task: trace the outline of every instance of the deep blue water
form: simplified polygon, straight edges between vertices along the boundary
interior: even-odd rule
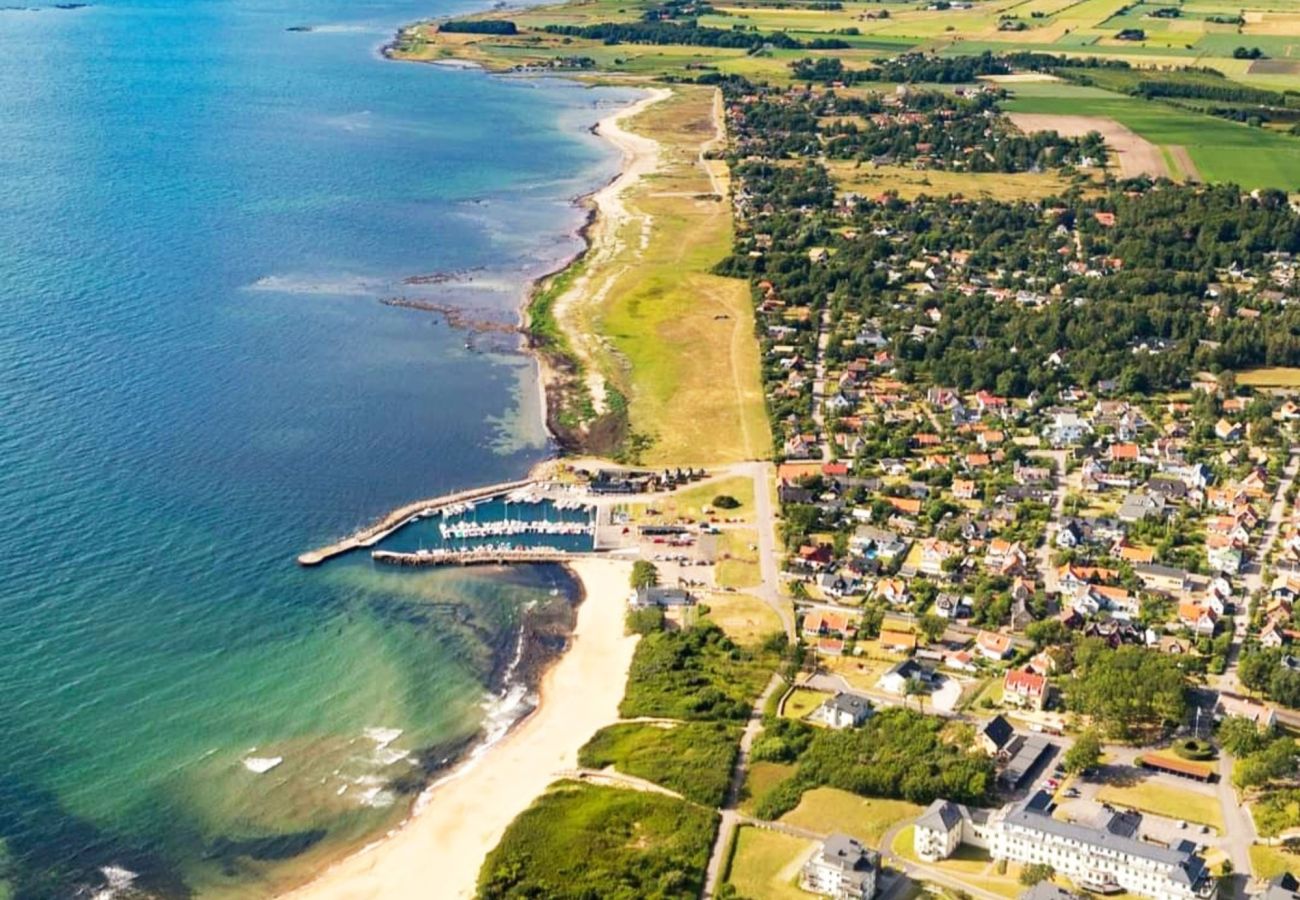
[[[470,306],[474,317],[512,322],[526,280],[577,249],[575,197],[613,175],[617,160],[586,128],[626,93],[383,60],[375,50],[401,22],[466,8],[466,3],[243,0],[169,3],[108,0],[80,10],[0,11],[0,515],[0,897],[58,897],[120,877],[113,865],[138,873],[136,886],[161,895],[237,893],[256,897],[399,816],[405,800],[384,788],[406,763],[394,757],[475,733],[483,718],[484,687],[526,601],[548,596],[561,577],[548,568],[497,579],[472,573],[393,573],[356,559],[305,572],[291,558],[398,503],[477,483],[516,477],[549,450],[537,416],[532,364],[500,338],[453,331],[435,315],[380,305],[381,298],[404,295]],[[455,285],[409,285],[402,280],[443,271],[465,276]],[[279,766],[257,775],[244,762],[277,758]]]

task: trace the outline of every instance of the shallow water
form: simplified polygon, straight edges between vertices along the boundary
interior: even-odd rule
[[[400,295],[470,306],[476,318],[511,322],[526,280],[577,249],[575,196],[611,177],[618,161],[586,128],[627,94],[382,60],[374,51],[400,22],[457,8],[447,3],[109,2],[76,10],[0,11],[0,509],[8,526],[0,536],[0,833],[11,895],[43,898],[128,881],[162,896],[232,892],[264,897],[270,883],[392,823],[406,802],[384,786],[411,766],[398,755],[452,744],[478,731],[491,672],[509,652],[522,605],[547,600],[563,576],[547,567],[502,578],[475,573],[382,572],[362,558],[300,571],[291,558],[402,501],[517,475],[549,451],[537,415],[532,364],[505,344],[451,329],[438,316],[379,304]],[[458,272],[455,283],[411,285],[404,278]]]

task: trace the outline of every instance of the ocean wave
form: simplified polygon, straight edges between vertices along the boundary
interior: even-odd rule
[[[101,867],[100,871],[104,878],[105,884],[102,888],[97,889],[91,896],[91,900],[112,900],[122,892],[130,889],[138,874],[120,866],[109,865]]]

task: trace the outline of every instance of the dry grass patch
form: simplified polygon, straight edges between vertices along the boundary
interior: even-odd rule
[[[747,594],[717,593],[708,596],[705,602],[709,608],[708,618],[719,626],[733,640],[742,645],[754,644],[783,628],[780,617],[770,605],[761,599]]]

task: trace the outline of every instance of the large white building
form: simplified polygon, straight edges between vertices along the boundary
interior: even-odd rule
[[[1183,840],[1170,847],[1139,838],[1140,815],[1108,811],[1095,826],[1053,819],[1051,797],[1042,791],[1028,798],[1008,805],[991,814],[943,801],[934,802],[914,824],[914,850],[921,859],[933,862],[951,855],[962,842],[987,849],[991,857],[1024,864],[1045,863],[1081,888],[1098,893],[1114,893],[1122,890],[1158,900],[1206,900],[1214,895],[1216,883],[1193,844]]]
[[[804,890],[831,897],[835,900],[870,900],[875,895],[879,856],[855,839],[843,834],[832,834],[824,842],[821,850],[812,856],[802,869],[800,885]]]

